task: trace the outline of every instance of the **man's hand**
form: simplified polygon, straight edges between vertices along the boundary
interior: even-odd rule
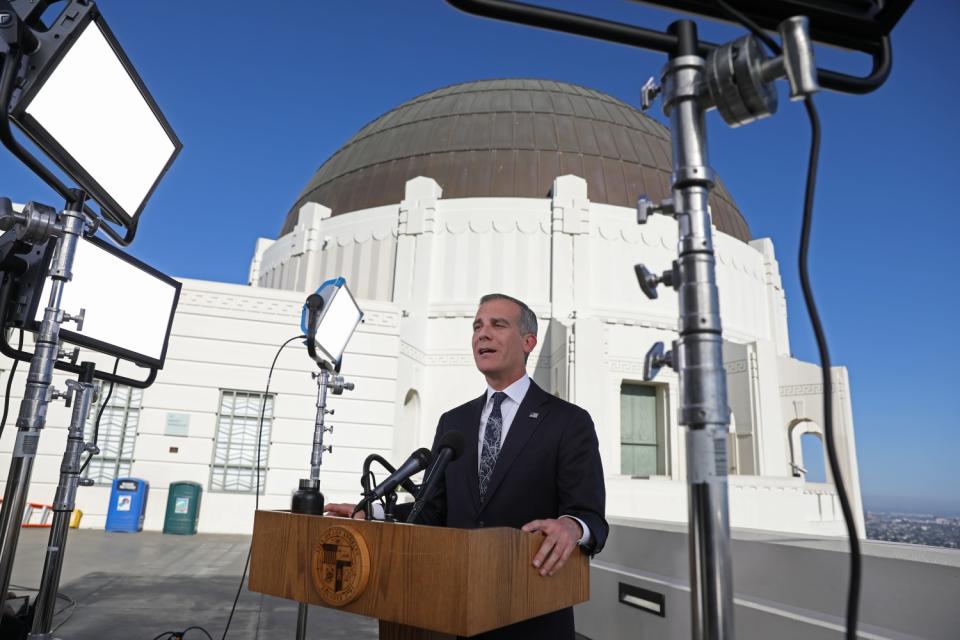
[[[329,503],[324,505],[324,510],[327,515],[350,518],[351,517],[356,506],[355,504],[341,503]],[[365,515],[362,511],[353,516],[356,519],[365,519]]]
[[[580,525],[574,518],[567,518],[535,520],[524,525],[521,530],[528,532],[542,532],[546,538],[533,560],[533,566],[538,568],[541,576],[554,575],[565,563],[575,548],[583,533]]]

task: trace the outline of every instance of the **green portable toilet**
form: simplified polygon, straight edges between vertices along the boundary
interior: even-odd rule
[[[197,533],[202,490],[201,484],[193,482],[182,481],[171,483],[169,490],[163,529],[163,534],[192,535]]]

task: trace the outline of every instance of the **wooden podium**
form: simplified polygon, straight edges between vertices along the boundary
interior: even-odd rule
[[[466,530],[295,514],[285,511],[257,511],[255,518],[249,585],[251,591],[342,610],[379,619],[381,640],[445,640],[455,636],[471,636],[586,601],[589,597],[589,565],[587,556],[576,551],[554,576],[544,577],[530,564],[544,537],[509,528]]]

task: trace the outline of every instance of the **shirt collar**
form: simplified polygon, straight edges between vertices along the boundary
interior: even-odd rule
[[[519,405],[522,401],[530,387],[531,381],[526,372],[523,376],[503,390],[510,399]],[[488,403],[495,390],[488,385],[486,398]]]

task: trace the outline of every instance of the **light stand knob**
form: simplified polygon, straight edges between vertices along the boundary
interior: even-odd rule
[[[664,343],[657,341],[650,349],[645,356],[643,374],[644,381],[651,381],[656,377],[663,366],[668,366],[673,367],[673,355],[672,351],[665,351]]]
[[[641,88],[641,109],[645,111],[649,110],[657,96],[661,92],[661,88],[656,83],[654,77],[650,77]]]
[[[637,220],[638,224],[645,224],[651,215],[656,214],[672,215],[676,212],[673,201],[670,197],[656,203],[651,200],[644,193],[638,197],[637,208]]]
[[[676,272],[678,268],[678,264],[675,260],[670,270],[665,271],[659,276],[654,275],[642,264],[635,265],[635,274],[642,290],[648,299],[658,299],[657,285],[663,284],[669,287],[674,288],[674,283],[679,280]]]

